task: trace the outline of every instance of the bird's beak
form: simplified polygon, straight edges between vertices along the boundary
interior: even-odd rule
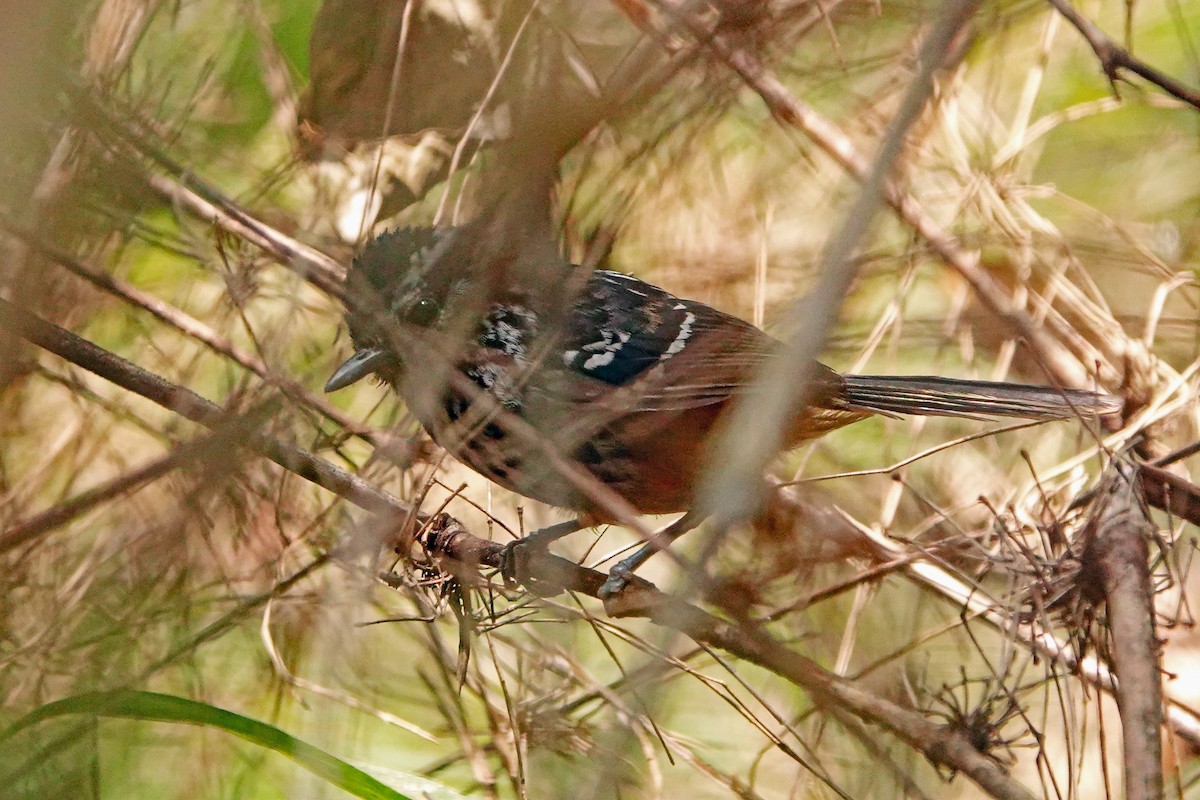
[[[381,367],[393,361],[394,357],[387,350],[377,347],[371,347],[358,350],[348,359],[337,368],[324,386],[324,391],[327,393],[339,390],[355,383],[373,373]]]

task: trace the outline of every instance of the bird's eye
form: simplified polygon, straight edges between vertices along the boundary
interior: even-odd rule
[[[409,322],[415,325],[426,327],[436,321],[440,310],[437,303],[431,299],[427,298],[420,298],[409,310],[407,316]]]

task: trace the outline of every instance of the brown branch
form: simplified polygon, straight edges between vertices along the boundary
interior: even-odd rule
[[[212,434],[177,447],[165,456],[78,494],[0,533],[0,554],[34,541],[43,534],[75,519],[111,499],[133,492],[144,485],[192,463],[225,456],[267,419],[273,404],[268,404],[262,408],[234,417]]]
[[[230,412],[186,388],[170,382],[64,329],[16,307],[6,300],[0,298],[0,327],[67,360],[76,365],[205,427],[216,429],[229,421]],[[409,513],[410,507],[359,478],[302,449],[264,435],[246,437],[245,444],[278,465],[332,492],[367,510],[375,512]]]
[[[717,647],[778,674],[809,692],[834,715],[848,714],[884,727],[933,762],[964,773],[995,798],[1028,798],[1033,796],[998,764],[973,747],[964,732],[929,720],[917,712],[904,708],[820,667],[816,662],[790,650],[749,622],[733,623],[714,616],[686,602],[663,593],[649,583],[634,576],[610,612],[621,617],[644,617],[663,627],[682,632],[698,643]],[[478,582],[480,567],[499,568],[504,545],[472,536],[449,517],[434,518],[421,542],[445,569],[464,579]],[[540,593],[552,587],[598,597],[606,575],[542,551],[533,551],[524,565]]]
[[[1200,487],[1183,477],[1163,468],[1160,463],[1173,463],[1174,453],[1166,459],[1158,459],[1155,463],[1139,465],[1138,480],[1143,497],[1150,506],[1167,512],[1200,527]],[[1099,487],[1083,493],[1072,503],[1072,507],[1081,507],[1094,502],[1100,491]],[[1190,448],[1182,448],[1181,452],[1188,450]]]
[[[963,732],[934,723],[917,713],[873,695],[853,683],[832,675],[807,658],[786,650],[767,635],[718,619],[691,605],[664,595],[645,581],[636,578],[620,596],[616,614],[645,616],[659,624],[685,633],[697,641],[719,647],[773,671],[807,689],[818,700],[828,704],[832,713],[856,715],[884,726],[930,759],[967,775],[995,797],[1029,799],[1032,795],[1009,777],[1001,767],[974,748]],[[63,329],[42,320],[0,299],[0,326],[112,382],[203,425],[214,427],[227,419],[227,413],[212,402],[183,387],[171,383]],[[286,469],[372,512],[408,514],[408,506],[306,451],[262,435],[246,436],[245,444]],[[471,536],[444,515],[423,540],[428,550],[440,559],[446,571],[466,579],[477,579],[479,566],[498,567],[504,545]],[[532,551],[523,564],[538,590],[569,589],[598,597],[606,575],[543,552]]]
[[[250,213],[162,151],[150,144],[151,135],[134,124],[120,119],[84,90],[76,89],[71,93],[81,122],[103,140],[105,131],[157,164],[171,177],[147,172],[143,177],[149,187],[166,200],[186,208],[192,213],[258,246],[280,263],[332,296],[341,298],[344,269],[332,258],[253,217]]]
[[[34,251],[101,290],[145,311],[185,336],[199,342],[215,353],[225,357],[279,389],[296,402],[315,411],[340,427],[376,446],[385,448],[389,443],[376,432],[358,422],[300,384],[272,370],[257,356],[238,347],[203,322],[153,295],[98,270],[48,244],[35,234],[12,224],[0,217],[0,226]]]
[[[799,656],[780,650],[779,646],[668,597],[636,578],[613,607],[613,614],[642,615],[779,672],[846,709],[889,728],[935,760],[967,774],[984,785],[997,786],[995,797],[1027,797],[994,763],[971,750],[979,764],[963,748],[963,742],[911,711],[897,708],[824,671]],[[126,389],[209,427],[217,426],[229,416],[223,409],[189,390],[159,378],[73,334],[41,320],[0,299],[0,326]],[[370,511],[409,515],[409,506],[299,448],[260,435],[245,438],[247,446],[294,473]],[[429,551],[446,556],[441,565],[449,572],[474,580],[480,566],[496,567],[503,545],[473,537],[455,527],[448,543],[436,538],[426,543]],[[533,552],[527,569],[538,590],[567,589],[597,596],[607,575],[543,553]],[[1114,683],[1102,665],[1077,660],[1067,647],[1046,634],[1030,636],[1030,642],[1039,652],[1076,668],[1095,685],[1111,691]],[[951,578],[930,574],[943,571],[931,564],[913,564],[906,568],[920,581],[970,609],[982,600],[967,588],[955,597]],[[1189,741],[1199,741],[1196,720],[1173,704],[1169,710],[1174,729]],[[864,552],[876,548],[883,558],[890,548],[875,542],[862,546]],[[988,620],[998,612],[989,608],[979,612]]]
[[[1180,100],[1200,110],[1200,92],[1183,84],[1134,57],[1110,38],[1093,22],[1081,14],[1066,0],[1048,0],[1049,4],[1065,18],[1082,35],[1097,57],[1105,75],[1113,84],[1121,78],[1121,70],[1127,70],[1136,74]]]
[[[1141,490],[1146,500],[1151,506],[1168,512],[1195,525],[1200,526],[1200,487],[1186,479],[1158,466],[1144,464],[1139,467],[1138,476]]]
[[[1179,461],[1190,457],[1200,451],[1200,441],[1195,441],[1176,449],[1154,461],[1152,466],[1159,467],[1166,467]]]
[[[1147,511],[1139,495],[1135,464],[1115,458],[1104,479],[1104,489],[1084,534],[1084,578],[1103,599],[1107,612],[1107,625],[1111,641],[1111,655],[1117,677],[1116,697],[1123,727],[1125,778],[1125,797],[1129,800],[1157,800],[1163,796],[1161,733],[1163,718],[1163,698],[1159,660],[1159,643],[1155,633],[1154,594],[1150,572],[1148,543],[1157,532],[1147,519]]]

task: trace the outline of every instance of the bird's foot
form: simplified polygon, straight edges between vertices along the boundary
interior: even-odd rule
[[[545,597],[552,596],[561,592],[563,587],[546,584],[538,578],[538,571],[532,566],[538,558],[548,553],[548,545],[543,541],[535,539],[531,536],[514,540],[505,545],[500,554],[498,572],[504,583],[505,588],[511,590],[522,588],[534,595]]]
[[[523,539],[516,539],[504,545],[499,557],[498,573],[502,579],[506,588],[513,589],[523,582],[522,578],[527,577],[527,552],[528,546]]]
[[[607,578],[598,591],[598,597],[607,604],[612,599],[618,595],[629,585],[632,572],[631,567],[624,562],[619,562],[610,571]]]
[[[504,546],[499,557],[498,571],[506,586],[512,590],[521,585],[540,595],[538,578],[531,566],[536,557],[548,551],[549,543],[581,529],[582,523],[577,519],[539,529],[524,537],[513,540]]]

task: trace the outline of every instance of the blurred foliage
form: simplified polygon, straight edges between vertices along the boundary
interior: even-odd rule
[[[588,600],[487,597],[461,687],[457,628],[437,578],[397,568],[399,590],[375,581],[375,563],[361,554],[284,585],[328,547],[368,528],[364,515],[274,466],[233,453],[226,464],[194,464],[97,508],[2,558],[6,587],[0,594],[0,724],[85,692],[154,691],[294,737],[268,746],[281,752],[318,747],[403,793],[495,797],[835,797],[802,763],[816,763],[848,797],[901,797],[909,780],[929,796],[978,796],[883,735],[865,742],[780,677],[702,649],[643,622],[594,618]],[[316,392],[347,350],[337,303],[144,180],[159,171],[143,156],[72,126],[66,85],[88,85],[173,159],[283,232],[346,261],[373,187],[396,193],[386,218],[366,220],[375,229],[454,215],[467,215],[489,137],[467,147],[461,174],[446,177],[462,116],[380,145],[353,135],[316,154],[296,138],[309,65],[330,53],[308,51],[319,9],[316,0],[100,0],[45,6],[47,18],[7,29],[0,63],[25,64],[19,79],[0,69],[0,155],[5,219],[43,231],[57,247],[192,316],[268,365],[265,381],[129,303],[100,291],[7,239],[0,283],[8,297],[147,369],[234,409],[277,394],[285,378]],[[1198,351],[1195,275],[1200,254],[1200,165],[1196,113],[1146,85],[1110,87],[1087,46],[1046,7],[1025,0],[986,7],[967,58],[945,81],[905,163],[905,185],[1005,286],[1051,294],[1054,279],[1081,287],[1134,340],[1155,324],[1147,346],[1191,390]],[[717,62],[702,59],[613,120],[565,158],[561,194],[563,246],[578,258],[597,237],[616,234],[607,264],[750,319],[761,305],[767,327],[810,285],[819,250],[853,199],[857,184],[798,132],[775,124],[760,98]],[[803,652],[903,704],[926,709],[971,676],[1002,675],[1029,704],[1050,756],[1072,762],[1072,796],[1102,796],[1097,708],[1115,742],[1115,710],[902,578],[890,576],[781,617],[776,632]],[[197,437],[201,428],[2,334],[0,338],[0,524],[4,529]],[[49,724],[0,749],[12,769],[35,754],[40,762],[0,797],[340,797],[337,779],[309,776],[195,717],[196,728],[107,719],[82,707],[80,725]],[[1057,425],[976,440],[889,474],[844,478],[819,485],[847,513],[916,543],[961,542],[966,571],[988,583],[981,553],[1002,523],[985,505],[1025,520],[1046,513],[1042,492],[1060,509],[1097,465],[1069,460],[1093,443],[1077,426]],[[838,369],[1042,380],[1042,371],[905,225],[880,218],[827,358]],[[911,77],[911,57],[933,4],[846,1],[819,13],[817,3],[776,3],[782,19],[761,45],[786,87],[838,124],[868,154]],[[477,531],[531,530],[556,517],[437,457],[396,400],[372,386],[328,397],[332,407],[387,432],[416,456],[397,467],[299,401],[271,429],[402,497],[449,510]],[[882,467],[981,428],[980,423],[877,418],[838,432],[780,460],[784,479]],[[720,564],[768,611],[852,576],[862,565],[844,561],[791,568],[794,544],[747,536],[722,545]],[[1131,12],[1135,54],[1193,85],[1200,74],[1196,0],[1159,4],[1093,4],[1085,9],[1116,39]],[[565,4],[549,30],[598,65],[638,36],[614,4]],[[481,60],[456,63],[486,90],[527,5],[482,4]],[[438,71],[436,38],[418,84],[407,87],[435,111],[462,112],[463,86]],[[1200,701],[1188,629],[1169,632],[1178,697]],[[560,550],[591,562],[631,540],[625,531],[573,536]],[[1195,401],[1157,423],[1171,445],[1196,439]],[[1037,787],[1049,768],[1019,748],[1018,776]],[[679,579],[665,562],[646,575],[666,587]],[[445,16],[452,0],[425,0],[422,13]],[[1181,772],[1194,775],[1194,755],[1180,749]],[[694,556],[705,543],[683,541],[680,552]],[[1077,324],[1060,292],[1058,313]],[[375,3],[347,4],[370,18]]]

